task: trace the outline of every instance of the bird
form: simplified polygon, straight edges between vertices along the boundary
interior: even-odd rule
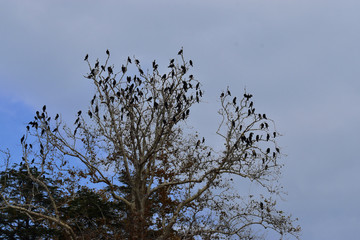
[[[112,74],[113,72],[112,68],[109,66],[108,69],[109,74]]]
[[[264,207],[264,205],[261,201],[260,203],[260,207],[263,211]]]
[[[263,118],[266,119],[267,119],[266,114],[263,114]]]
[[[58,127],[56,127],[53,131],[53,132],[57,132],[58,131]]]
[[[46,110],[46,105],[44,105],[42,109],[44,113]]]
[[[190,66],[194,67],[193,66],[193,63],[191,59],[189,62]]]
[[[78,116],[80,116],[82,112],[81,110],[79,111],[78,112]]]
[[[235,126],[235,122],[236,121],[232,120],[232,125],[233,129]]]
[[[224,97],[224,93],[222,92],[220,96],[222,99]]]
[[[121,68],[123,73],[125,73],[127,70],[127,68],[123,65],[122,64],[122,68]]]
[[[84,59],[84,61],[87,61],[88,59],[88,55],[87,53]]]
[[[269,154],[270,152],[270,148],[267,148],[266,153]]]
[[[267,141],[269,141],[270,137],[269,133],[268,135],[267,133]]]
[[[110,53],[108,49],[107,48],[106,53],[109,57],[110,55]]]
[[[132,62],[129,56],[127,60],[131,65]]]
[[[273,132],[274,139],[276,136],[276,132]]]
[[[236,105],[236,98],[238,97],[234,97],[233,102],[234,105]]]
[[[280,149],[278,148],[276,148],[276,150],[279,154],[280,153]]]
[[[55,117],[55,121],[56,120],[59,118],[59,114],[58,113]]]
[[[25,135],[23,135],[21,139],[21,144],[22,144],[25,138]]]
[[[91,119],[92,117],[92,113],[89,109],[88,114]]]
[[[140,61],[137,59],[135,59],[135,64],[138,65],[139,65]]]
[[[228,90],[227,89],[227,93],[230,97],[231,96],[231,92]]]
[[[181,55],[183,53],[183,49],[180,49],[179,53],[178,51],[178,55]]]

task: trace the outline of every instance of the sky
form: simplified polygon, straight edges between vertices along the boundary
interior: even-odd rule
[[[193,111],[191,122],[196,129],[209,138],[215,139],[218,121],[219,93],[229,86],[233,94],[240,96],[246,91],[253,94],[256,108],[260,112],[264,112],[276,122],[277,130],[283,134],[280,143],[281,149],[287,156],[282,159],[285,165],[281,182],[287,192],[279,206],[298,218],[303,231],[300,239],[309,240],[357,239],[360,222],[360,210],[358,206],[360,195],[359,127],[360,119],[360,69],[359,65],[360,47],[360,2],[353,0],[248,0],[226,1],[200,0],[162,1],[158,0],[52,1],[45,0],[29,1],[0,1],[0,149],[9,148],[15,157],[20,149],[20,139],[25,131],[26,123],[32,120],[34,113],[46,104],[50,113],[60,113],[65,120],[73,121],[78,110],[86,108],[93,93],[92,85],[83,77],[88,70],[83,58],[88,52],[90,61],[106,58],[105,50],[110,49],[112,63],[120,67],[128,56],[135,56],[145,64],[150,64],[155,59],[164,66],[183,46],[185,58],[194,60],[193,74],[202,82],[205,93],[204,102]]]

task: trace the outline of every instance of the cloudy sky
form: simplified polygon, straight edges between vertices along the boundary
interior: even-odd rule
[[[202,83],[206,93],[203,104],[194,113],[192,123],[202,134],[215,138],[219,92],[229,86],[234,94],[241,96],[245,87],[253,94],[257,109],[273,118],[283,136],[280,142],[283,151],[287,154],[282,182],[288,194],[280,206],[299,218],[299,224],[303,227],[302,239],[331,240],[357,238],[360,224],[360,209],[358,205],[360,196],[359,126],[360,122],[360,2],[353,0],[258,0],[216,1],[211,0],[151,1],[25,1],[0,1],[0,149],[10,148],[15,157],[20,148],[20,138],[36,110],[47,104],[50,113],[60,112],[65,119],[74,119],[77,110],[86,108],[92,93],[92,87],[83,76],[88,71],[83,59],[87,52],[92,60],[105,58],[105,49],[110,49],[114,65],[121,65],[128,55],[137,57],[144,63],[157,59],[159,63],[167,63],[183,46],[185,57],[194,61],[194,74]]]

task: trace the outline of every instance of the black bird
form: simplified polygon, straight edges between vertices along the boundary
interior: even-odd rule
[[[88,59],[88,55],[87,53],[84,59],[84,61],[87,61]]]
[[[198,90],[200,84],[199,81],[196,85],[196,90]]]
[[[78,116],[80,116],[82,112],[81,110],[79,111],[78,112]]]
[[[135,63],[137,66],[140,62],[138,59],[135,59]]]
[[[108,49],[106,51],[107,56],[108,55],[110,55],[110,53]]]
[[[92,117],[92,113],[89,109],[88,114],[91,119]]]
[[[221,93],[220,97],[223,98],[224,97],[224,93]]]
[[[203,144],[205,142],[205,138],[203,136],[202,141]]]
[[[266,128],[270,127],[269,126],[268,123],[264,122],[266,123],[264,123]]]
[[[207,156],[208,157],[210,157],[211,153],[210,151]]]
[[[127,82],[130,83],[131,81],[131,77],[129,76],[127,76]]]
[[[253,102],[250,102],[249,107],[252,108],[253,106]]]
[[[270,148],[267,148],[266,153],[269,154],[270,152]]]
[[[105,71],[105,67],[106,66],[102,65],[101,66],[102,71]]]
[[[31,162],[31,164],[33,164],[35,159],[33,158]]]
[[[273,153],[273,158],[277,157],[276,156],[276,153],[274,151]]]
[[[190,109],[187,109],[186,111],[186,115],[189,115]]]
[[[266,119],[267,119],[266,114],[263,114],[263,118]]]
[[[127,60],[131,65],[132,62],[129,56]]]
[[[113,72],[112,68],[109,66],[108,69],[109,74],[112,74]]]
[[[55,117],[55,121],[56,120],[59,118],[59,114],[58,113]]]
[[[273,132],[274,139],[276,136],[276,132]]]
[[[228,89],[227,92],[230,97],[231,95],[231,93]]]
[[[279,154],[280,153],[280,149],[278,148],[276,148],[276,150]]]
[[[151,101],[152,99],[152,97],[150,97],[145,101]]]
[[[191,59],[189,62],[190,66],[194,67],[193,66],[193,63]]]
[[[122,71],[124,74],[127,70],[127,69],[123,64],[122,66]]]
[[[57,132],[58,131],[58,127],[56,127],[53,131],[53,132]]]
[[[157,109],[158,107],[158,103],[156,102],[154,102],[154,108]]]
[[[21,144],[22,144],[25,138],[25,135],[23,135],[21,139]]]
[[[178,55],[181,55],[183,53],[183,49],[181,49],[178,53]]]
[[[189,79],[192,80],[193,79],[193,75],[189,75]]]
[[[42,109],[44,113],[46,110],[46,105],[44,105]]]
[[[263,211],[264,207],[264,205],[261,201],[260,203],[260,207]]]
[[[235,122],[236,121],[232,120],[232,125],[233,129],[235,126]]]
[[[31,130],[30,129],[30,127],[28,126],[26,126],[27,131]]]
[[[236,98],[238,97],[234,97],[233,102],[234,105],[236,105]]]
[[[99,110],[97,104],[95,108],[95,113],[98,113]]]
[[[267,133],[267,141],[269,141],[270,137],[269,133],[268,135]]]
[[[264,123],[261,123],[260,126],[261,129],[265,128],[264,127]]]
[[[166,79],[166,75],[165,73],[162,77],[162,79]]]
[[[143,70],[140,68],[139,67],[139,72],[142,76],[144,74]]]

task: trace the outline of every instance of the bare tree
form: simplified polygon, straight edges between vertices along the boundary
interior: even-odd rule
[[[276,140],[279,135],[275,128],[274,122],[263,113],[256,112],[251,94],[246,93],[241,97],[232,96],[229,89],[221,93],[219,113],[222,119],[216,132],[223,140],[224,147],[220,152],[207,145],[205,138],[196,133],[190,135],[186,131],[186,124],[192,105],[200,103],[203,95],[200,82],[190,73],[193,62],[185,60],[181,49],[177,60],[171,58],[167,74],[160,73],[157,62],[153,61],[151,70],[144,70],[137,58],[130,58],[118,69],[109,64],[110,52],[106,51],[107,57],[102,65],[97,59],[93,66],[85,56],[90,72],[86,77],[95,87],[95,94],[87,111],[78,111],[74,129],[64,124],[58,114],[53,120],[48,114],[45,105],[29,124],[27,132],[21,140],[23,148],[23,162],[29,169],[28,173],[31,179],[45,189],[52,203],[49,209],[40,209],[30,203],[20,204],[14,199],[8,199],[2,194],[2,208],[11,208],[24,212],[34,219],[41,218],[66,231],[70,239],[81,238],[73,230],[70,223],[61,217],[58,209],[69,202],[57,203],[52,197],[51,190],[42,179],[44,175],[50,176],[71,196],[76,194],[77,189],[89,181],[106,195],[108,200],[124,204],[126,211],[126,225],[119,239],[251,239],[258,237],[259,228],[275,230],[281,236],[288,234],[298,237],[300,227],[292,225],[295,220],[276,209],[274,197],[281,192],[277,182],[282,165],[279,161],[282,154]],[[268,194],[256,196],[243,196],[235,188],[238,181],[254,181]],[[40,169],[41,174],[34,176],[30,170],[30,164]]]

